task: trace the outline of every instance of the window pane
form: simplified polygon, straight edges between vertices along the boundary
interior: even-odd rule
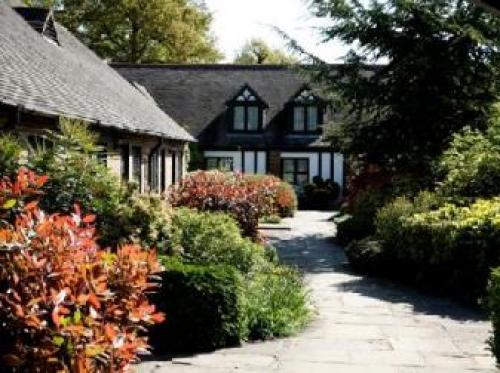
[[[255,106],[250,106],[247,108],[248,112],[248,130],[250,131],[254,131],[258,130],[259,124],[259,108]]]
[[[245,126],[244,120],[245,122],[244,107],[242,106],[237,106],[235,107],[234,108],[234,127],[232,127],[236,130],[244,130]]]
[[[120,151],[121,159],[121,175],[122,179],[128,181],[129,179],[129,146],[130,145],[126,144],[122,146],[121,147]]]
[[[307,173],[308,171],[308,160],[306,159],[301,159],[297,161],[297,172],[302,173]]]
[[[219,169],[222,171],[233,171],[233,158],[220,158],[219,163]]]
[[[294,184],[295,180],[294,182],[294,174],[292,173],[284,173],[283,176],[283,180],[291,184]]]
[[[304,107],[300,106],[298,106],[294,108],[294,120],[293,127],[294,131],[304,131],[305,128],[304,125],[305,120],[304,115]]]
[[[318,108],[315,106],[311,106],[307,108],[308,121],[308,125],[307,130],[310,131],[315,131],[317,130],[318,120]]]
[[[292,159],[285,159],[283,162],[283,172],[286,173],[293,173],[295,170],[294,164],[294,160]]]
[[[307,175],[303,174],[298,174],[297,177],[297,184],[302,185],[300,184],[305,184],[308,182],[308,178]]]
[[[217,158],[207,158],[206,163],[207,165],[207,169],[210,170],[217,169],[218,167],[218,162]]]

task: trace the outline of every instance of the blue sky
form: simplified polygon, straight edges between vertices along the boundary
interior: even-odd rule
[[[322,44],[318,28],[327,24],[327,20],[321,20],[313,17],[307,5],[307,0],[205,0],[207,6],[214,16],[213,31],[218,41],[218,47],[225,53],[227,62],[231,62],[237,50],[248,40],[253,37],[262,38],[272,46],[277,47],[284,47],[284,40],[272,30],[272,26],[276,26],[283,30],[298,41],[304,47],[328,62],[335,62],[348,51],[346,47],[336,43]]]

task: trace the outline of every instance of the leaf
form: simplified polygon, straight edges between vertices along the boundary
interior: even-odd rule
[[[96,216],[94,215],[88,215],[86,216],[82,219],[83,223],[87,224],[91,224],[91,223],[95,222],[96,218]]]
[[[17,202],[17,200],[15,199],[9,199],[3,204],[2,209],[7,210],[9,210],[16,206]]]
[[[9,354],[3,356],[2,361],[8,366],[19,366],[23,364],[24,362],[24,360],[15,355],[11,354]]]
[[[54,336],[52,341],[54,345],[58,346],[59,347],[63,345],[65,341],[65,339],[63,337],[59,336]]]

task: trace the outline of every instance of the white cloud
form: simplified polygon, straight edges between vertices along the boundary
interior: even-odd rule
[[[327,24],[325,19],[320,20],[314,17],[308,7],[305,0],[204,0],[214,16],[213,29],[218,41],[218,46],[226,54],[226,61],[232,61],[236,52],[245,42],[254,37],[262,38],[272,46],[277,47],[284,47],[285,43],[281,37],[272,28],[277,26],[295,39],[307,50],[317,55],[328,62],[336,62],[349,49],[337,43],[321,43],[321,36],[318,28]]]

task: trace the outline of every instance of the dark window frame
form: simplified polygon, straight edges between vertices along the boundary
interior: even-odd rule
[[[130,148],[129,144],[125,144],[120,146],[120,158],[121,162],[120,167],[120,172],[122,180],[126,181],[130,181]]]
[[[216,170],[222,170],[222,167],[221,167],[223,159],[225,161],[230,160],[231,166],[229,170],[226,171],[231,172],[235,171],[234,170],[234,158],[232,157],[205,157],[205,169],[208,170],[208,164],[209,160],[216,160],[217,166]]]
[[[291,121],[290,129],[292,133],[299,134],[321,134],[325,110],[325,102],[313,93],[309,87],[305,86],[294,95],[290,102],[291,113],[290,117]],[[295,130],[295,121],[296,120],[295,113],[297,108],[301,108],[303,117],[303,130]],[[310,108],[316,108],[316,127],[313,131],[309,129],[309,119],[308,110]]]
[[[282,158],[281,161],[281,179],[286,180],[284,176],[286,174],[293,174],[293,178],[294,180],[292,184],[296,186],[301,185],[297,183],[297,176],[300,175],[306,175],[306,183],[309,182],[310,178],[310,162],[309,158]],[[288,172],[285,172],[285,170],[284,165],[286,161],[293,161],[294,165],[294,170],[292,173]],[[306,161],[307,167],[307,171],[305,172],[299,172],[298,169],[298,163],[301,161]]]
[[[268,106],[248,84],[245,84],[234,98],[227,102],[228,110],[230,118],[229,119],[230,124],[229,127],[230,132],[239,133],[259,133],[263,131],[264,119],[264,111]],[[243,129],[235,128],[236,120],[235,122],[236,108],[243,108]],[[249,128],[249,120],[250,116],[249,113],[251,108],[257,108],[257,128]]]
[[[142,193],[143,181],[142,158],[142,147],[140,146],[134,146],[136,145],[132,146],[132,180],[136,182],[138,182],[139,189]]]

